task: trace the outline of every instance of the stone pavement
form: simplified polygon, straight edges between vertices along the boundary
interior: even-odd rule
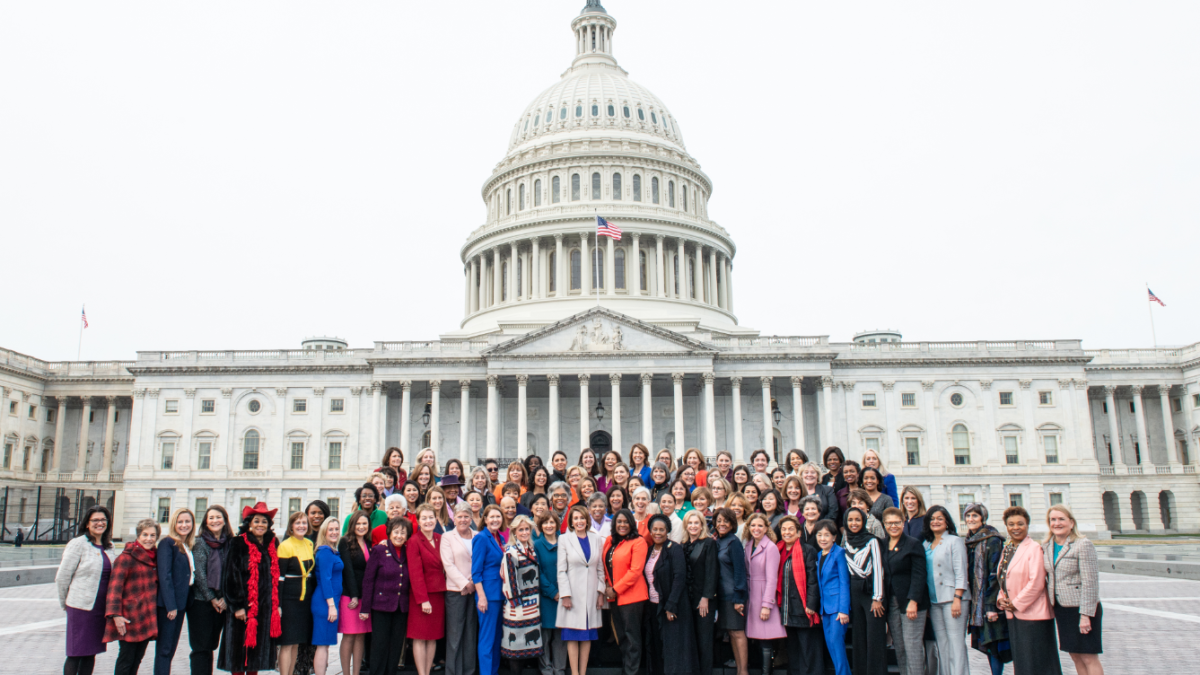
[[[1196,671],[1196,664],[1200,657],[1200,620],[1200,582],[1113,574],[1101,574],[1101,596],[1105,607],[1103,664],[1107,675],[1142,675],[1149,672],[1183,673]],[[0,634],[3,638],[6,658],[0,660],[0,674],[53,674],[63,672],[65,616],[58,605],[55,588],[52,584],[0,589]],[[186,627],[174,661],[174,673],[185,674],[189,671]],[[118,646],[111,644],[108,652],[97,657],[96,674],[108,675],[113,669]],[[971,651],[971,675],[987,675],[989,671],[985,657]],[[333,650],[328,675],[339,675],[342,669]],[[152,655],[149,651],[139,673],[147,675],[152,672]],[[1062,653],[1063,673],[1076,673],[1070,659]]]

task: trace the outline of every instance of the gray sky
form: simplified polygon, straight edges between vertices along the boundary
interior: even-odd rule
[[[479,189],[505,151],[513,125],[528,103],[568,67],[574,51],[569,24],[585,0],[393,2],[7,2],[0,9],[0,345],[50,360],[75,358],[81,304],[88,304],[83,359],[133,358],[137,349],[296,348],[304,336],[333,333],[363,347],[375,340],[430,339],[457,328],[462,317],[461,243],[486,217]],[[1151,347],[1145,282],[1168,304],[1154,311],[1160,345],[1200,341],[1195,258],[1200,237],[1200,2],[664,2],[604,0],[618,24],[613,47],[621,65],[665,102],[680,124],[688,148],[715,183],[709,214],[736,239],[736,306],[741,323],[768,334],[817,335],[843,341],[865,328],[896,327],[910,340],[1083,338],[1085,348]]]

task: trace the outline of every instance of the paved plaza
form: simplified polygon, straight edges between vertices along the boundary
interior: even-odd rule
[[[1182,673],[1195,671],[1200,649],[1200,582],[1102,573],[1101,597],[1105,607],[1103,664],[1107,675],[1143,675],[1149,672]],[[6,658],[0,661],[0,674],[62,673],[65,618],[58,605],[53,584],[0,589],[0,635],[4,640]],[[112,673],[118,646],[112,645],[107,653],[97,657],[96,674],[101,675]],[[173,664],[175,673],[189,673],[186,628]],[[986,659],[972,651],[971,670],[973,675],[988,675]],[[139,672],[146,674],[152,673],[152,654],[148,653]],[[328,675],[340,675],[341,669],[334,652]],[[1068,656],[1062,656],[1064,673],[1076,673]]]

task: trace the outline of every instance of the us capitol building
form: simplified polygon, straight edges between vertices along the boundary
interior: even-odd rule
[[[839,344],[823,336],[762,336],[736,315],[735,240],[707,211],[713,184],[687,149],[678,119],[654,94],[632,81],[613,55],[617,21],[593,0],[570,23],[576,54],[560,80],[536,96],[514,123],[507,152],[481,187],[487,222],[470,232],[461,248],[463,321],[440,339],[352,348],[337,338],[309,338],[300,348],[241,351],[142,351],[129,362],[50,362],[0,349],[0,416],[7,525],[32,522],[31,504],[38,486],[114,490],[120,534],[141,518],[219,503],[234,508],[261,500],[290,512],[319,497],[343,515],[387,446],[401,446],[409,463],[424,446],[435,450],[440,466],[455,456],[468,464],[564,450],[573,460],[583,447],[627,450],[636,441],[656,449],[698,447],[710,458],[727,448],[741,464],[755,448],[772,448],[777,462],[793,447],[819,459],[824,447],[838,445],[853,459],[874,448],[901,485],[917,485],[931,504],[987,503],[995,525],[1009,504],[1023,505],[1036,515],[1059,501],[1073,506],[1085,531],[1200,531],[1200,486],[1195,468],[1200,430],[1200,343],[1173,349],[1084,349],[1080,340],[905,342],[898,331],[871,331]],[[620,242],[595,237],[597,212],[625,230]]]

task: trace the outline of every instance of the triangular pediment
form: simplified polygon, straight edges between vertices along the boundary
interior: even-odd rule
[[[572,316],[495,346],[484,352],[484,356],[551,354],[612,354],[713,353],[715,349],[680,334],[602,307],[596,307]]]

